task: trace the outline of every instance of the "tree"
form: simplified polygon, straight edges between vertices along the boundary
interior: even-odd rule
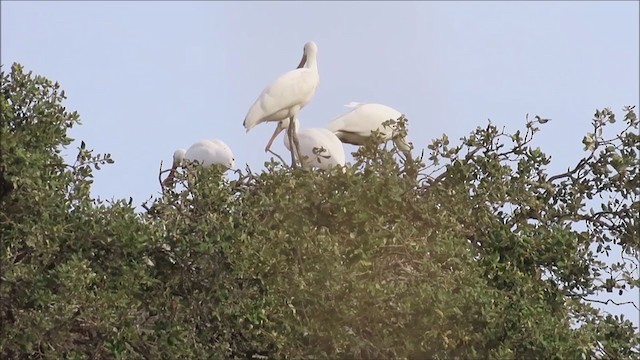
[[[620,264],[599,262],[595,256],[619,246],[625,253],[637,256],[639,227],[638,121],[632,106],[625,109],[624,127],[610,139],[603,136],[617,119],[608,108],[595,112],[594,131],[584,138],[586,156],[564,174],[547,174],[550,158],[530,143],[547,119],[537,117],[515,134],[500,132],[493,123],[475,130],[453,147],[446,136],[432,142],[426,167],[422,158],[398,161],[392,151],[372,141],[354,154],[355,162],[343,170],[308,171],[269,161],[259,174],[248,168],[232,180],[216,167],[176,173],[177,188],[167,189],[142,213],[136,213],[129,199],[103,203],[89,197],[92,170],[112,161],[109,155],[95,155],[82,143],[76,163],[67,166],[59,155],[59,147],[70,144],[66,129],[80,122],[78,114],[66,112],[60,87],[13,64],[10,74],[2,74],[2,115],[0,151],[1,317],[0,355],[4,358],[44,357],[153,358],[447,358],[509,359],[532,358],[636,358],[640,351],[640,339],[627,319],[604,315],[591,305],[594,294],[603,291],[624,291],[640,286],[638,278],[628,267],[638,261],[623,257]],[[401,128],[409,123],[401,117]]]

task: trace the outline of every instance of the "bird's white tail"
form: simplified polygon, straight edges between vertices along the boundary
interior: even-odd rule
[[[355,102],[351,102],[343,106],[350,108],[354,108],[364,104],[365,103]]]
[[[260,99],[258,99],[251,107],[248,112],[244,120],[243,125],[248,133],[253,127],[259,124],[261,119],[261,115],[263,112],[261,105]]]

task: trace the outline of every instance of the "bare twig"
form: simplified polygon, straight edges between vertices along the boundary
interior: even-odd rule
[[[550,177],[547,181],[547,182],[551,183],[552,181],[571,176],[577,172],[593,158],[593,151],[588,158],[584,159],[583,159],[578,163],[574,169],[567,172]]]
[[[164,192],[164,185],[162,180],[161,177],[164,172],[162,169],[163,163],[163,162],[161,159],[159,169],[158,180],[160,184],[162,192]]]
[[[283,164],[284,165],[288,165],[283,159],[281,156],[274,152],[270,149],[269,148],[268,152],[277,157]]]
[[[630,304],[633,305],[634,308],[640,311],[640,308],[632,301],[621,302],[619,303],[610,299],[609,299],[606,301],[591,299],[583,298],[583,300],[597,303],[606,304],[612,303],[613,304],[618,306],[622,305],[626,305]]]
[[[477,152],[484,148],[483,146],[478,146],[473,150],[468,153],[464,158],[465,161],[470,161]],[[447,173],[446,171],[437,176],[434,180],[433,178],[432,184],[434,184],[442,180],[446,177]],[[454,161],[460,159],[457,157],[451,161],[451,163]]]

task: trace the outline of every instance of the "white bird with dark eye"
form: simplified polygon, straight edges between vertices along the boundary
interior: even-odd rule
[[[175,172],[178,167],[183,165],[184,160],[206,167],[213,165],[221,165],[228,169],[235,167],[235,158],[229,146],[219,139],[203,140],[197,142],[190,146],[188,150],[180,149],[174,151],[172,167],[169,174],[163,183],[166,186],[172,186]]]
[[[337,117],[328,124],[327,128],[335,134],[344,143],[360,146],[364,145],[366,141],[374,130],[379,131],[385,142],[392,139],[398,148],[408,159],[411,155],[412,144],[408,143],[405,137],[400,136],[396,136],[395,126],[387,127],[382,124],[389,120],[393,120],[397,121],[403,114],[397,110],[385,105],[373,103],[364,103],[352,102],[345,106],[353,109]]]
[[[293,119],[296,126],[296,135],[299,141],[302,159],[298,158],[303,168],[309,168],[328,169],[334,166],[345,166],[345,155],[342,143],[335,134],[325,128],[310,128],[299,130],[299,126],[298,119]],[[290,122],[289,118],[279,122],[264,151],[269,151],[271,145],[280,132],[289,128]],[[287,149],[293,153],[290,144],[289,138],[284,136],[284,144]]]
[[[294,145],[297,153],[299,146],[295,133],[295,122],[292,122],[298,115],[302,108],[307,105],[315,94],[319,81],[319,76],[317,62],[317,55],[318,47],[313,41],[305,44],[302,58],[297,68],[282,75],[264,89],[261,94],[250,108],[244,120],[243,124],[247,132],[257,125],[263,122],[277,122],[287,119],[294,124],[288,128],[288,136]],[[292,166],[296,166],[295,157],[292,150]]]

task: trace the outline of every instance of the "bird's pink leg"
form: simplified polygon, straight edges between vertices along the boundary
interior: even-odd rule
[[[297,166],[294,150],[295,152],[294,148],[297,149],[297,143],[295,143],[294,138],[294,128],[293,117],[291,117],[289,126],[287,130],[287,134],[289,138],[289,142],[291,147],[291,157],[292,163],[291,167],[295,169]]]
[[[296,153],[301,166],[302,166],[304,159],[300,151],[300,147],[299,142],[297,136],[297,131],[295,128],[295,123],[293,119],[293,117],[291,117],[289,129],[293,129],[292,130],[293,143],[295,144],[295,151]],[[292,155],[294,150],[292,147]]]

